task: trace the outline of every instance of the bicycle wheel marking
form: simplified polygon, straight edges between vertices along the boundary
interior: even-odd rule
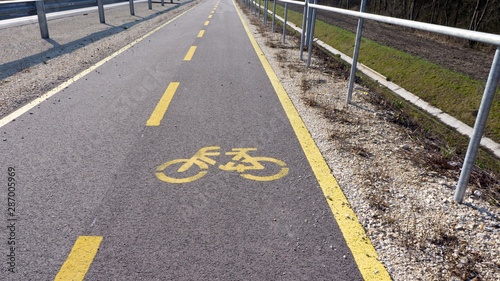
[[[287,175],[289,170],[285,162],[271,157],[253,157],[247,153],[258,150],[255,148],[234,148],[224,154],[227,156],[233,156],[231,160],[225,164],[217,166],[221,170],[239,173],[241,177],[251,180],[260,181],[270,181],[277,180]],[[169,183],[186,183],[196,181],[204,176],[208,173],[209,165],[214,167],[217,161],[210,157],[220,155],[220,147],[216,146],[209,146],[199,149],[192,158],[184,159],[175,159],[164,163],[157,167],[156,172],[156,177],[160,180]],[[267,174],[266,169],[270,166],[275,166],[279,169],[276,173],[274,168],[271,175]],[[179,168],[173,171],[173,165],[182,164]],[[188,173],[188,175],[183,175],[183,173]]]

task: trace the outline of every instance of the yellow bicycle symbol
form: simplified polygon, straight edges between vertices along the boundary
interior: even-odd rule
[[[225,171],[235,171],[239,173],[241,177],[252,180],[259,181],[270,181],[279,179],[288,174],[289,169],[283,161],[274,158],[266,157],[254,157],[248,154],[248,152],[258,150],[255,148],[233,148],[232,151],[226,152],[224,155],[233,156],[232,160],[224,165],[219,165],[218,168]],[[157,167],[156,173],[156,177],[164,182],[173,183],[185,183],[197,180],[206,175],[208,171],[209,165],[214,165],[217,163],[209,156],[220,156],[220,147],[216,146],[209,146],[201,149],[192,157],[188,159],[177,159],[169,161]],[[266,169],[266,166],[261,163],[268,162],[275,164],[281,169],[273,175],[264,175],[247,173],[246,171],[261,171]],[[173,177],[171,168],[167,170],[171,165],[182,164],[174,173],[182,173],[186,172],[194,166],[197,166],[199,170],[197,174],[179,177]]]

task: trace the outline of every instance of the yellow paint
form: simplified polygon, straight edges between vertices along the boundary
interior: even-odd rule
[[[219,169],[226,171],[234,171],[240,173],[241,177],[251,180],[260,181],[271,181],[279,179],[287,175],[289,170],[285,162],[274,158],[266,157],[254,157],[248,154],[249,151],[256,151],[256,148],[233,148],[231,152],[226,152],[225,155],[233,156],[232,160],[223,165],[219,165]],[[156,177],[160,180],[169,183],[187,183],[197,180],[206,175],[209,165],[215,165],[216,161],[210,156],[220,156],[220,147],[216,146],[209,146],[201,149],[188,159],[177,159],[169,161],[157,167],[156,172]],[[280,169],[276,174],[267,176],[265,175],[253,175],[250,173],[245,173],[246,171],[265,170],[266,168],[261,162],[270,162],[276,164]],[[182,163],[175,173],[175,169],[166,170],[169,166],[177,165]],[[179,175],[178,173],[183,173],[193,168],[198,170],[188,173],[188,176]],[[176,176],[166,174],[175,174]],[[197,173],[192,175],[195,171]]]
[[[170,183],[176,183],[178,184],[191,182],[199,179],[207,174],[208,166],[206,162],[200,161],[195,161],[190,165],[197,165],[200,171],[196,174],[192,176],[188,177],[180,178],[176,178],[171,176],[167,176],[163,171],[168,167],[180,163],[184,163],[178,171],[189,162],[190,159],[177,159],[165,163],[157,167],[156,173],[155,174],[158,179],[165,182]]]
[[[209,15],[208,18],[211,19],[212,17],[212,15]]]
[[[290,99],[263,53],[252,35],[243,18],[240,11],[236,8],[241,21],[251,42],[274,88],[283,107],[315,175],[333,214],[341,230],[345,240],[352,253],[362,275],[365,280],[375,280],[379,281],[392,280],[384,266],[378,259],[376,251],[354,212],[350,207],[350,205],[325,161]]]
[[[192,58],[195,52],[197,47],[195,46],[191,46],[186,55],[184,58],[184,61],[190,61]]]
[[[244,178],[257,181],[271,181],[279,179],[287,175],[289,170],[284,162],[280,160],[274,158],[266,157],[254,157],[248,154],[249,151],[256,151],[256,148],[233,148],[231,152],[226,152],[225,155],[233,155],[232,161],[231,161],[224,165],[220,165],[219,169],[227,171],[237,171]],[[243,172],[250,170],[264,170],[265,166],[260,162],[270,162],[276,164],[282,168],[276,174],[268,176],[258,176]]]
[[[156,177],[161,180],[168,183],[186,183],[191,182],[197,180],[202,177],[207,173],[208,168],[208,164],[213,165],[217,162],[209,157],[212,156],[217,156],[221,154],[217,150],[221,148],[217,146],[208,146],[210,147],[205,147],[196,152],[194,156],[188,159],[177,159],[169,161],[157,167],[156,173]],[[189,177],[181,178],[177,178],[168,176],[163,172],[166,168],[172,165],[178,164],[179,163],[185,163],[176,171],[179,173],[185,172],[191,168],[194,164],[198,167],[200,171],[196,175]]]
[[[71,281],[83,280],[98,250],[103,238],[102,236],[80,236],[76,241],[68,257],[62,266],[59,272],[56,276],[54,280],[57,281],[64,281],[73,280]]]
[[[0,120],[0,128],[12,121],[56,94],[62,90],[68,87],[75,82],[88,74],[92,72],[104,64],[143,40],[190,11],[198,5],[196,5],[170,20],[149,32],[120,49],[87,69],[67,80],[58,86],[15,111]]]
[[[204,26],[208,26],[209,25],[209,21],[206,21],[204,24]]]
[[[154,110],[151,115],[146,124],[146,126],[159,126],[161,121],[162,120],[167,109],[180,83],[178,82],[171,82],[164,93]]]
[[[200,38],[202,38],[205,32],[205,30],[200,30],[200,32],[199,32],[197,37]]]

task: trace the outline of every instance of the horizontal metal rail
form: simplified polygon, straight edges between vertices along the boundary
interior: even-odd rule
[[[412,28],[452,36],[490,44],[500,46],[500,35],[469,30],[444,26],[408,20],[390,17],[367,13],[348,10],[337,8],[314,4],[307,4],[312,8],[333,12],[376,21]]]
[[[295,5],[304,6],[307,4],[304,2],[299,1],[285,0],[277,0],[280,2],[292,4]]]
[[[389,24],[395,25],[436,33],[494,45],[497,47],[488,78],[487,80],[476,120],[462,168],[457,186],[455,192],[454,200],[459,203],[462,203],[465,193],[478,151],[481,140],[484,133],[486,124],[493,100],[500,78],[500,35],[444,26],[372,14],[363,12],[367,0],[362,0],[360,12],[320,5],[311,3],[312,0],[305,1],[281,0],[276,0],[285,3],[285,27],[286,25],[287,4],[304,5],[304,15],[310,23],[308,23],[306,29],[303,23],[301,38],[303,38],[306,33],[311,40],[308,45],[309,47],[309,57],[307,65],[309,66],[311,60],[310,55],[312,47],[312,40],[314,32],[315,18],[315,10],[322,10],[342,14],[358,18],[358,28],[356,34],[356,42],[353,57],[353,61],[350,78],[347,99],[347,104],[350,104],[352,92],[352,86],[354,82],[358,56],[360,39],[362,35],[362,31],[363,19],[372,20]],[[302,41],[301,43],[301,60],[302,58]]]
[[[49,38],[49,34],[46,16],[44,4],[44,0],[19,0],[15,1],[0,1],[0,5],[5,4],[6,4],[29,3],[34,2],[36,7],[37,14],[40,31],[41,36],[44,40],[45,39]]]

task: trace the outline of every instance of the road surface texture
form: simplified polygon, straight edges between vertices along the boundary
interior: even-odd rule
[[[229,0],[207,0],[200,3],[141,40],[91,68],[35,106],[24,107],[24,113],[2,127],[3,137],[0,147],[4,185],[0,198],[4,204],[1,280],[118,280],[385,280],[389,277],[376,259],[374,250],[355,217],[336,212],[349,206],[334,189],[339,189],[310,137],[243,24],[233,2]],[[359,228],[345,228],[350,222]]]

